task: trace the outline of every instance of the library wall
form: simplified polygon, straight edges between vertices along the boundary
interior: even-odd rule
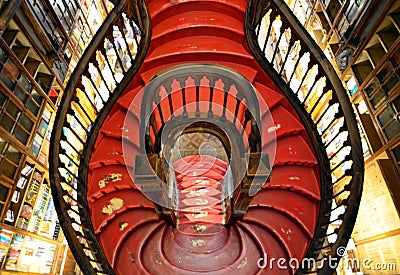
[[[6,271],[33,274],[56,274],[62,272],[66,255],[66,243],[56,213],[50,190],[48,170],[48,158],[51,134],[58,103],[62,95],[65,86],[80,57],[113,6],[108,1],[94,0],[40,0],[38,1],[23,1],[14,14],[10,14],[9,22],[0,33],[0,219],[0,275]],[[69,269],[74,269],[71,257]],[[81,131],[77,122],[75,131]],[[71,166],[66,162],[66,168]]]

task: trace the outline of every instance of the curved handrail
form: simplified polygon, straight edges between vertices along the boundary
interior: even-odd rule
[[[52,192],[57,212],[63,231],[75,258],[84,274],[115,274],[106,258],[94,233],[89,211],[87,199],[87,169],[91,151],[101,125],[116,100],[129,84],[129,80],[136,74],[143,62],[149,46],[150,34],[149,14],[143,0],[114,1],[115,6],[108,15],[82,56],[67,85],[58,110],[51,139],[50,152],[50,176]]]
[[[321,176],[321,198],[327,197],[327,203],[321,203],[319,217],[313,240],[310,245],[306,257],[315,259],[315,263],[309,267],[300,267],[296,273],[309,273],[330,274],[334,272],[333,265],[338,265],[342,254],[341,247],[346,247],[355,223],[361,197],[364,166],[361,142],[355,117],[351,104],[343,86],[329,61],[321,50],[290,10],[283,0],[250,0],[246,9],[245,34],[249,48],[264,71],[273,78],[276,84],[292,104],[309,133],[318,133],[322,137],[310,135],[318,159]],[[334,132],[333,137],[329,137],[330,131]],[[347,134],[346,141],[340,141]],[[331,258],[331,262],[326,261],[327,256]]]
[[[140,147],[141,154],[159,154],[163,145],[163,154],[160,159],[167,158],[170,150],[168,141],[161,142],[161,133],[170,141],[176,141],[176,134],[180,132],[190,124],[193,125],[200,121],[200,129],[215,126],[215,133],[218,137],[218,132],[223,132],[226,138],[221,138],[226,142],[230,141],[231,144],[224,144],[227,148],[234,148],[229,154],[232,168],[234,181],[240,179],[246,153],[261,153],[261,140],[260,136],[262,126],[258,98],[253,86],[242,75],[231,69],[223,66],[211,64],[188,64],[173,67],[159,73],[147,84],[144,90],[141,106],[140,123],[140,131],[146,134],[140,136]],[[174,105],[178,103],[173,100],[173,93],[180,93],[182,101],[182,113],[178,115],[174,114]],[[191,111],[187,110],[187,94],[186,89],[195,89],[194,94],[196,99],[192,103],[196,105]],[[218,94],[223,94],[223,102],[217,107],[222,107],[222,114],[216,114],[216,107],[213,103]],[[231,210],[229,208],[234,206],[230,200],[232,196],[228,196],[224,201],[227,214],[226,221],[229,222]],[[200,104],[205,102],[200,100],[200,92],[203,87],[208,92],[202,91],[202,95],[207,97],[206,108],[201,108]],[[169,182],[170,177],[166,176],[168,189],[177,183],[173,180]],[[232,104],[236,107],[229,111],[228,104]],[[193,86],[185,83],[190,80],[194,82]],[[177,90],[173,90],[174,84],[179,83]],[[241,126],[236,126],[238,121],[242,121]],[[170,196],[171,201],[175,200],[175,197]],[[247,133],[246,125],[250,125]],[[232,86],[237,93],[232,92]],[[164,192],[169,192],[165,186]],[[165,173],[170,170],[164,169]],[[234,193],[238,196],[239,192]]]
[[[185,92],[186,84],[185,82],[190,78],[194,80],[196,91],[196,108],[195,117],[200,119],[199,100],[200,95],[199,88],[206,87],[200,83],[203,78],[209,80],[210,95],[212,96],[214,87],[217,81],[221,80],[223,84],[223,89],[225,93],[223,106],[224,110],[221,118],[226,120],[227,98],[228,94],[234,95],[236,102],[236,107],[234,117],[238,119],[237,116],[239,105],[244,105],[249,112],[245,122],[250,122],[252,126],[250,137],[255,140],[260,140],[261,122],[258,100],[253,87],[243,76],[229,68],[217,65],[205,64],[189,64],[191,65],[177,66],[169,69],[156,75],[146,87],[142,100],[141,119],[141,128],[148,134],[151,128],[153,128],[154,135],[158,137],[158,131],[154,127],[149,119],[153,114],[155,104],[163,125],[168,121],[164,118],[160,103],[164,100],[168,103],[169,107],[168,111],[172,113],[172,95],[172,86],[173,81],[179,81],[182,90],[183,108],[183,117],[188,117],[188,112],[186,111],[185,100],[186,96]],[[153,148],[145,148],[146,142],[145,135],[141,135],[141,149],[142,153],[150,152],[159,150],[157,141],[151,141]],[[210,104],[206,113],[207,118],[213,118],[213,108]],[[261,143],[253,144],[252,151],[260,152]],[[237,95],[230,94],[231,85],[234,85],[237,90]],[[163,97],[160,90],[161,87],[165,88],[167,94]],[[173,120],[177,118],[172,115],[168,120]]]

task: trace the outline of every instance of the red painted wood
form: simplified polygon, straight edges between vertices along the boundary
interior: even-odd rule
[[[153,30],[152,42],[154,47],[158,47],[164,43],[175,40],[179,38],[186,37],[204,35],[210,35],[228,38],[228,39],[236,41],[243,41],[243,35],[242,24],[238,19],[233,17],[229,14],[222,15],[220,12],[209,12],[205,13],[202,11],[188,11],[181,13],[177,13],[163,21],[163,24],[158,24]]]
[[[120,98],[103,125],[91,157],[88,181],[88,199],[91,216],[98,237],[107,257],[119,275],[139,274],[294,274],[294,271],[277,269],[276,266],[263,270],[258,269],[256,261],[266,253],[269,257],[302,258],[313,235],[319,207],[320,194],[317,162],[310,142],[294,110],[269,78],[260,68],[248,51],[243,38],[243,21],[247,1],[241,0],[176,0],[148,0],[148,6],[151,14],[153,35],[149,53],[140,71]],[[237,71],[248,79],[259,93],[259,101],[264,100],[267,106],[259,105],[263,122],[263,151],[272,153],[272,137],[277,136],[277,151],[271,178],[255,196],[248,213],[243,220],[229,227],[223,226],[222,203],[215,201],[221,199],[222,183],[228,163],[208,156],[194,156],[176,161],[173,167],[182,173],[175,173],[179,186],[179,197],[184,211],[178,212],[178,228],[174,229],[158,218],[151,202],[136,189],[127,169],[133,169],[134,155],[139,152],[139,121],[141,106],[128,110],[133,99],[137,97],[144,86],[160,71],[177,65],[190,63],[206,63],[222,65]],[[193,191],[207,189],[208,193],[197,198],[210,200],[204,209],[209,215],[196,218],[192,212],[197,206]],[[176,115],[182,114],[182,97],[179,84],[175,82],[172,86],[178,92],[172,94],[173,108]],[[124,206],[108,215],[102,212],[114,197],[124,200]],[[123,138],[128,138],[128,148],[132,155],[126,169],[121,143]],[[221,104],[223,100],[222,82],[218,82],[214,91],[213,102]],[[99,181],[113,174],[121,174],[121,180],[107,182],[105,187],[99,187]],[[186,101],[195,103],[195,88],[188,88]],[[200,90],[200,100],[208,100],[209,89],[203,86]],[[160,106],[165,114],[170,115],[169,105],[165,99]],[[228,99],[228,110],[234,111],[234,98],[230,95]],[[162,125],[160,117],[156,110],[156,123],[159,130]],[[196,184],[198,180],[208,181],[208,185]],[[122,128],[127,115],[127,128]],[[193,228],[206,228],[202,233]],[[269,127],[280,125],[275,131]],[[207,106],[200,106],[202,111],[206,111]],[[217,115],[223,113],[216,108]],[[273,124],[267,119],[272,116]],[[245,133],[250,133],[248,125]],[[240,112],[241,119],[244,108]]]

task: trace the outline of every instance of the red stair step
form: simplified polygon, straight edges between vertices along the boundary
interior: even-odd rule
[[[153,209],[142,209],[131,209],[123,213],[116,218],[111,221],[107,226],[103,227],[102,230],[97,232],[97,235],[101,243],[103,250],[106,255],[108,259],[113,259],[115,252],[121,249],[123,244],[121,241],[124,235],[137,231],[141,227],[146,227],[149,223],[160,222],[159,218],[155,213]]]
[[[90,203],[90,207],[91,219],[96,232],[100,226],[104,226],[107,222],[126,210],[133,207],[140,208],[142,207],[147,208],[154,208],[154,206],[148,198],[144,196],[141,192],[135,189],[125,189],[121,190],[117,190],[102,197],[95,201]],[[112,200],[118,202],[118,207],[112,208]]]
[[[243,27],[242,22],[230,16],[230,14],[223,14],[219,12],[205,11],[186,11],[188,12],[177,13],[173,16],[169,17],[160,24],[155,25],[152,31],[152,47],[155,48],[166,42],[188,36],[209,35],[223,37],[236,41],[240,41],[243,40]]]
[[[292,136],[283,137],[277,141],[276,146],[276,152],[275,159],[274,164],[273,162],[274,167],[278,165],[291,165],[295,164],[307,166],[313,166],[317,165],[317,161],[312,150],[301,135],[290,135]],[[263,147],[263,152],[268,152],[272,155],[275,153],[271,144],[269,144]]]
[[[120,238],[119,243],[121,244],[119,250],[114,250],[114,254],[112,260],[112,265],[117,272],[117,274],[132,274],[132,272],[137,272],[144,275],[151,275],[151,273],[147,271],[143,261],[144,248],[145,242],[155,234],[155,233],[163,229],[166,225],[164,221],[160,221],[157,223],[151,223],[144,226],[140,226],[137,230],[132,231]],[[154,254],[150,257],[154,258],[157,256]]]
[[[228,2],[224,1],[212,0],[207,0],[197,1],[193,0],[181,1],[174,1],[164,0],[162,1],[150,1],[148,4],[148,8],[150,12],[152,19],[153,25],[156,25],[170,17],[176,14],[183,13],[189,11],[210,11],[219,12],[223,14],[229,14],[236,18],[244,18],[244,15],[246,7],[246,2],[239,0],[232,0]]]
[[[135,188],[133,181],[126,167],[122,165],[110,165],[106,166],[102,165],[90,171],[91,176],[90,183],[88,186],[88,196],[89,198],[97,192],[100,192],[106,187],[130,186],[131,188]]]
[[[270,177],[270,184],[290,187],[294,187],[297,189],[301,189],[305,190],[310,193],[315,197],[320,198],[319,175],[316,174],[314,169],[309,167],[293,166],[278,166],[273,169],[273,172]]]
[[[281,246],[285,247],[286,253],[292,258],[296,258],[301,259],[306,251],[308,242],[310,241],[309,237],[290,219],[278,212],[273,210],[264,208],[253,207],[248,211],[248,215],[244,216],[243,223],[255,223],[264,228],[265,234],[269,231],[273,234],[275,238],[281,242]]]
[[[283,217],[292,219],[292,223],[298,223],[297,226],[301,228],[308,237],[311,237],[316,223],[319,207],[319,203],[313,202],[301,195],[290,190],[272,189],[266,189],[258,192],[251,202],[250,206],[255,208],[264,206],[277,212]]]
[[[263,131],[262,142],[264,146],[272,141],[281,137],[286,136],[292,134],[297,134],[305,130],[301,122],[285,109],[279,105],[271,110],[270,114],[272,117],[272,119],[263,119],[262,127]]]

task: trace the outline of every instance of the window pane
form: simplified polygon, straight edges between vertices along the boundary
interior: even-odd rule
[[[21,75],[20,82],[25,89],[29,92],[30,92],[33,86],[32,84],[25,75],[24,73]]]
[[[378,78],[381,83],[391,71],[389,67],[389,65],[387,65],[377,74],[377,78]]]
[[[0,126],[1,126],[6,130],[9,132],[11,132],[13,128],[15,122],[8,116],[5,114],[4,114],[1,119],[0,122]]]
[[[10,189],[5,186],[1,184],[0,185],[0,201],[1,201],[5,202],[9,191],[9,190]]]
[[[0,93],[0,107],[4,106],[5,102],[7,101],[7,97],[1,92]]]
[[[7,158],[17,165],[18,165],[22,154],[16,149],[13,146],[9,145],[7,150],[6,154],[5,154]]]
[[[365,88],[365,91],[370,97],[372,94],[379,85],[376,79],[377,78],[374,78],[369,85]]]
[[[14,132],[14,135],[21,143],[26,144],[28,140],[29,136],[20,126],[17,126]]]
[[[379,88],[379,90],[371,100],[371,104],[372,104],[375,109],[376,107],[383,99],[384,98],[386,97],[383,91]]]
[[[33,122],[24,114],[22,114],[19,121],[22,126],[28,131],[31,131],[33,126]]]
[[[389,106],[378,116],[378,119],[380,123],[382,126],[386,125],[389,121],[393,119],[394,115],[393,109]]]
[[[34,115],[37,116],[39,110],[39,106],[30,99],[29,99],[27,104],[26,106],[29,111]]]
[[[400,133],[400,122],[396,120],[387,126],[384,130],[386,136],[389,140],[396,136]]]
[[[1,81],[11,90],[13,90],[15,83],[4,71],[0,73],[0,81]]]
[[[396,160],[399,164],[400,166],[400,143],[398,146],[393,149],[392,150],[393,153],[396,159]]]
[[[12,117],[15,119],[17,119],[19,117],[20,111],[16,105],[10,101],[7,106],[7,113]]]
[[[39,106],[42,102],[43,98],[35,89],[32,92],[32,97],[38,104]]]
[[[7,159],[3,159],[3,160],[0,166],[0,172],[4,174],[7,177],[11,179],[13,179],[15,175],[17,168],[6,160]]]
[[[400,96],[398,97],[395,99],[394,98],[393,104],[398,114],[400,113]]]
[[[396,75],[392,75],[388,81],[387,81],[385,85],[383,85],[383,89],[387,92],[388,92],[398,83],[398,79]]]
[[[6,141],[0,138],[0,154],[2,154],[4,147],[8,144],[5,142]]]
[[[8,55],[6,54],[4,50],[0,48],[0,60],[3,64],[6,59]]]
[[[14,93],[19,100],[23,103],[26,103],[27,98],[28,100],[28,95],[17,85],[14,90]]]
[[[390,58],[391,64],[392,62],[393,67],[395,67],[395,68],[400,65],[400,49],[398,49],[396,53]]]
[[[15,80],[16,79],[18,79],[20,72],[20,71],[13,61],[12,61],[9,59],[6,63],[4,67],[4,71]]]

